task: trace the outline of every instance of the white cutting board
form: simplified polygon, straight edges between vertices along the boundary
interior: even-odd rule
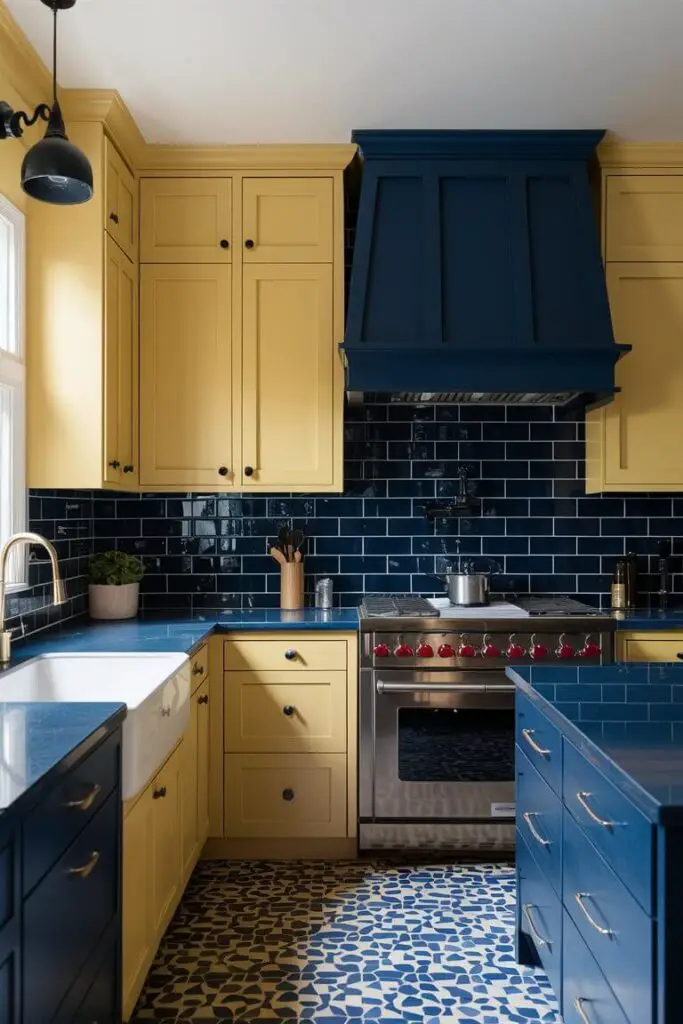
[[[440,613],[441,618],[456,619],[527,618],[530,614],[520,607],[508,602],[492,602],[489,606],[469,607],[461,607],[452,605],[447,597],[442,598],[428,598],[429,603]]]

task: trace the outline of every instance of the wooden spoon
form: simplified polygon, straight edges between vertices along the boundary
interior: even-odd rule
[[[270,552],[271,556],[281,565],[287,565],[287,560],[284,554],[280,549],[275,547],[271,547]]]

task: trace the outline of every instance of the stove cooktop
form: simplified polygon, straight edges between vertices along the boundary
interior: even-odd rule
[[[417,595],[370,594],[364,597],[359,608],[362,618],[433,618],[441,616],[453,618],[458,616],[457,606],[444,605],[443,599],[436,599],[433,603]],[[539,617],[544,616],[557,618],[568,617],[610,617],[608,613],[567,596],[521,596],[506,604],[506,608],[514,607],[518,610],[517,614]],[[462,609],[463,617],[472,618],[478,615],[485,617],[497,606],[493,605],[478,608],[468,607]]]

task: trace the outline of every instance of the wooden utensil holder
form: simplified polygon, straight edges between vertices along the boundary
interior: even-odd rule
[[[288,562],[281,566],[281,596],[280,605],[282,609],[295,610],[303,608],[304,604],[304,567],[303,562]]]

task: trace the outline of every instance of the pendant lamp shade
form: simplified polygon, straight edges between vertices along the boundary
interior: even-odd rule
[[[22,189],[34,199],[58,205],[76,205],[87,201],[93,196],[93,174],[91,165],[85,154],[68,140],[59,104],[56,100],[52,107],[45,136],[28,151],[22,164],[21,181]]]

